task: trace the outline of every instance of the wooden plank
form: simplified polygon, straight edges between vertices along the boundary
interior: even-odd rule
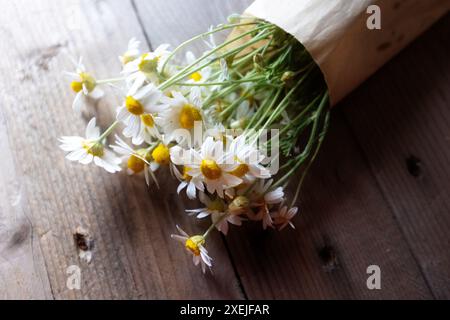
[[[450,15],[447,15],[433,28],[378,73],[364,86],[341,105],[345,113],[383,193],[393,211],[401,229],[436,297],[442,299],[450,299],[450,233],[450,161],[450,64],[448,59],[450,30]]]
[[[14,212],[20,213],[20,208],[10,213],[8,194],[14,195],[12,186],[0,192],[2,224],[16,228],[14,232],[1,232],[4,243],[23,243],[25,257],[15,263],[26,263],[36,257],[35,263],[16,271],[35,272],[21,278],[14,278],[13,268],[4,267],[4,259],[11,261],[14,252],[2,250],[1,279],[23,279],[23,284],[14,285],[13,280],[0,282],[0,292],[6,292],[8,298],[52,296],[57,299],[150,298],[204,298],[242,298],[224,247],[218,236],[211,243],[210,250],[215,252],[217,276],[205,275],[191,264],[190,258],[169,236],[175,232],[175,222],[185,226],[188,231],[197,231],[187,226],[189,221],[178,202],[174,201],[174,185],[159,191],[155,189],[147,190],[142,179],[108,174],[99,168],[82,166],[67,162],[56,141],[61,135],[82,134],[87,120],[95,114],[103,127],[110,122],[119,99],[112,98],[112,93],[105,99],[90,106],[83,119],[71,112],[71,104],[73,96],[61,71],[73,69],[66,53],[85,56],[85,63],[100,79],[120,72],[117,57],[125,48],[129,38],[133,36],[143,39],[142,30],[130,2],[121,0],[95,1],[86,0],[70,2],[54,0],[43,1],[22,0],[13,2],[2,1],[0,50],[4,53],[0,62],[1,145],[5,151],[7,166],[2,167],[1,184],[6,185],[15,177],[20,184],[23,204],[23,215],[16,218],[28,218],[29,222],[14,224]],[[91,264],[80,262],[72,234],[80,226],[86,228],[94,242],[93,257]],[[71,264],[81,267],[81,291],[70,291],[66,285],[67,277],[66,270]],[[30,253],[30,234],[34,236],[34,252]],[[38,271],[44,262],[45,272]],[[38,279],[31,279],[35,273]]]
[[[320,159],[308,179],[302,204],[302,217],[297,219],[298,229],[280,234],[262,231],[260,226],[249,226],[239,230],[233,229],[227,242],[247,296],[254,299],[267,298],[283,299],[292,298],[431,298],[431,294],[410,251],[375,181],[341,115],[337,112],[333,121],[333,128]],[[242,11],[248,3],[210,1],[207,5],[198,1],[166,1],[154,7],[145,1],[137,0],[136,4],[150,42],[158,44],[175,39],[181,41],[207,29],[209,25],[222,22],[230,13]],[[369,291],[366,285],[366,268],[376,263],[383,269],[383,291]],[[165,30],[160,35],[156,30]],[[334,265],[336,258],[339,265]]]
[[[142,0],[134,0],[139,15],[150,43],[154,47],[164,43],[169,43],[175,46],[192,37],[207,31],[210,26],[226,22],[228,17],[234,13],[241,13],[254,1],[250,0],[210,0],[206,1],[198,0],[169,0],[156,3],[154,2]],[[200,41],[193,44],[190,49],[195,52],[201,52],[205,50],[204,44]],[[225,33],[222,37],[218,36],[217,43],[224,39],[226,35]]]
[[[0,107],[0,150],[2,150],[2,165],[0,171],[0,180],[2,184],[0,192],[0,299],[52,299],[52,294],[39,241],[36,241],[37,234],[29,217],[26,213],[26,202],[23,182],[15,167],[15,160],[12,153],[6,125],[6,120],[3,114],[3,107]]]
[[[249,231],[239,230],[231,230],[230,245],[242,282],[249,298],[258,299],[413,299],[431,298],[432,296],[389,208],[378,188],[369,169],[344,121],[340,111],[336,110],[333,115],[331,129],[322,150],[305,183],[300,203],[300,216],[295,220],[296,230],[262,232],[260,225],[250,227]],[[381,268],[382,290],[368,290],[366,283],[368,276],[366,272],[369,265],[376,265]]]

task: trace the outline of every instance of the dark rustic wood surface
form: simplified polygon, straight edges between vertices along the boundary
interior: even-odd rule
[[[0,147],[2,158],[0,172],[0,298],[45,299],[150,299],[154,298],[309,299],[320,298],[417,299],[450,299],[450,112],[450,64],[449,60],[450,16],[444,18],[334,109],[330,133],[318,159],[308,177],[300,203],[301,213],[295,220],[297,230],[263,232],[259,226],[249,224],[240,229],[232,228],[228,238],[215,234],[207,246],[215,260],[214,275],[204,275],[191,264],[189,256],[170,237],[177,222],[193,233],[205,227],[183,213],[189,202],[179,201],[172,182],[165,181],[161,191],[146,188],[142,180],[121,175],[110,175],[97,168],[68,163],[57,146],[57,138],[64,134],[79,134],[90,117],[95,114],[103,127],[113,119],[113,106],[120,102],[112,94],[94,106],[81,118],[71,112],[72,93],[60,71],[72,69],[68,56],[84,55],[87,66],[102,78],[119,71],[116,57],[123,51],[129,38],[136,36],[150,49],[164,42],[176,44],[225,20],[230,13],[242,11],[252,1],[186,0],[147,1],[143,0],[66,1],[52,0],[0,0],[0,53]],[[94,241],[93,261],[89,265],[79,260],[72,233],[81,226],[88,230]],[[366,288],[367,267],[374,264],[382,268],[382,289],[371,291]],[[80,291],[68,290],[66,268],[71,265],[81,266],[82,283]]]

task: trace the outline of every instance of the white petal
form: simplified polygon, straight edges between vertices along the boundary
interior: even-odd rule
[[[177,189],[177,193],[180,194],[180,193],[188,184],[186,183],[188,182],[182,181],[178,187]]]
[[[82,149],[80,149],[72,152],[67,155],[66,158],[67,159],[70,161],[78,161],[85,157],[87,153],[86,150]]]
[[[93,99],[98,99],[102,98],[104,94],[103,90],[100,89],[96,87],[97,88],[93,88],[95,89],[89,93],[89,97],[91,97]]]
[[[97,128],[96,130],[96,119],[94,116],[89,122],[86,128],[85,134],[88,139],[93,139],[95,135],[95,138],[97,138],[99,133],[99,129]]]
[[[196,197],[196,188],[195,184],[191,183],[189,183],[188,187],[186,192],[189,199],[194,200]]]
[[[88,154],[88,155],[79,161],[80,163],[85,165],[89,164],[93,161],[93,157],[94,158],[92,154]]]
[[[72,105],[73,111],[77,113],[81,113],[81,111],[83,104],[83,96],[82,92],[79,92],[75,97]]]

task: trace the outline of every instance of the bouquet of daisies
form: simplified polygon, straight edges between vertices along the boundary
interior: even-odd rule
[[[330,103],[340,98],[335,85],[329,82],[331,72],[327,68],[326,59],[316,59],[311,55],[327,51],[315,41],[298,42],[295,32],[287,33],[288,25],[282,29],[271,22],[270,14],[279,15],[279,10],[263,11],[268,5],[265,0],[260,0],[253,5],[246,16],[230,16],[228,23],[219,25],[183,43],[171,51],[169,45],[162,45],[152,52],[141,52],[139,42],[132,38],[126,51],[120,58],[122,74],[110,79],[98,79],[84,67],[81,60],[77,63],[75,72],[70,73],[71,87],[76,94],[72,108],[77,112],[83,111],[85,97],[100,98],[103,93],[100,86],[109,85],[119,89],[122,102],[116,109],[116,119],[110,126],[102,131],[96,124],[95,118],[88,123],[84,137],[68,136],[60,138],[61,148],[68,153],[67,159],[87,165],[93,163],[111,173],[125,171],[131,175],[144,175],[149,187],[159,188],[158,179],[169,177],[178,181],[178,194],[185,193],[190,200],[200,199],[202,208],[187,210],[187,214],[212,221],[210,226],[202,235],[189,235],[177,226],[179,234],[171,236],[180,241],[192,255],[194,263],[201,266],[203,271],[212,267],[212,260],[206,249],[207,238],[215,229],[227,235],[230,224],[240,226],[245,221],[257,221],[265,228],[275,228],[281,230],[288,226],[294,227],[292,219],[298,212],[296,204],[307,171],[316,157],[328,128]],[[205,41],[208,49],[198,57],[188,50],[194,41]],[[233,31],[224,43],[217,44],[213,36],[226,31]],[[284,191],[292,181],[295,186],[295,194],[288,200]],[[311,1],[288,2],[296,9]],[[285,11],[289,9],[291,19],[298,19],[291,7],[284,6]],[[120,127],[121,135],[111,137]]]

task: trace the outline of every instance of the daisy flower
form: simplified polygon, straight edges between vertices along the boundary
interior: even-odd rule
[[[201,192],[200,191],[199,198],[200,200],[206,207],[198,209],[188,210],[185,211],[191,215],[197,215],[197,218],[202,219],[216,213],[225,213],[227,208],[225,202],[221,199],[217,197],[213,200],[208,197],[205,193]]]
[[[61,149],[70,153],[65,157],[71,161],[77,161],[82,164],[89,164],[93,162],[98,166],[103,168],[110,173],[121,171],[120,162],[121,164],[121,159],[117,157],[113,152],[105,148],[103,144],[100,140],[100,129],[96,125],[96,120],[94,117],[88,124],[86,130],[86,138],[78,137],[63,137],[60,139],[61,145]]]
[[[288,206],[284,206],[279,210],[275,212],[272,216],[275,225],[279,226],[279,231],[283,230],[287,225],[289,225],[294,229],[296,228],[295,227],[291,220],[295,217],[298,212],[298,208],[294,207],[288,210]]]
[[[98,99],[103,96],[103,91],[97,87],[97,84],[95,79],[90,73],[86,72],[85,67],[82,62],[82,58],[80,58],[78,62],[79,63],[75,63],[76,67],[76,72],[65,72],[70,77],[72,81],[70,85],[72,90],[77,94],[73,102],[72,106],[74,111],[78,113],[80,112],[83,104],[83,98],[89,97],[94,99]]]
[[[236,129],[245,129],[250,120],[254,114],[255,112],[253,108],[251,108],[251,102],[248,100],[244,100],[237,109],[235,118],[234,119],[231,123],[231,128]]]
[[[266,182],[264,180],[260,180],[255,183],[250,192],[250,198],[252,206],[258,206],[262,204],[266,204],[271,205],[282,203],[285,199],[284,198],[284,192],[282,187],[279,187],[274,190],[269,191],[269,190],[273,183],[273,179],[271,179]]]
[[[193,255],[193,261],[195,266],[198,266],[200,263],[203,273],[207,272],[206,271],[206,265],[210,268],[212,267],[212,258],[208,254],[207,250],[205,249],[204,245],[206,241],[204,237],[200,235],[190,237],[189,235],[178,226],[177,225],[178,232],[181,234],[177,235],[172,234],[171,237],[176,240],[184,244],[185,248]]]
[[[148,186],[150,182],[149,171],[149,164],[151,161],[151,155],[150,150],[145,148],[136,150],[131,147],[118,136],[116,134],[116,144],[110,146],[115,152],[121,156],[122,163],[126,163],[127,173],[130,175],[136,175],[144,172],[145,179]]]
[[[180,194],[182,190],[186,189],[186,193],[189,199],[193,200],[196,199],[196,190],[204,191],[204,186],[202,182],[199,178],[192,178],[189,174],[190,167],[183,166],[183,170],[182,174],[175,166],[173,171],[175,176],[180,182],[180,183],[177,189],[177,193]],[[179,147],[175,147],[171,149],[171,158],[175,157],[176,152],[173,152]]]
[[[243,179],[247,183],[254,182],[256,178],[261,179],[267,179],[271,177],[270,171],[266,168],[260,164],[265,158],[257,148],[255,145],[256,142],[250,144],[246,140],[246,135],[242,135],[235,138],[231,144],[230,148],[230,152],[234,155],[234,159],[236,163],[236,168],[230,173],[236,176]]]
[[[188,83],[195,84],[201,84],[206,83],[209,79],[211,75],[211,67],[206,67],[201,70],[191,74],[188,78]],[[190,51],[189,50],[186,54],[186,60],[188,65],[190,65],[196,61],[197,60],[194,54]],[[208,87],[203,87],[204,90]]]
[[[141,88],[132,87],[126,96],[124,104],[117,109],[117,120],[125,124],[125,128],[123,134],[127,137],[132,139],[133,144],[139,145],[143,143],[145,139],[149,139],[149,137],[160,137],[157,128],[155,127],[154,114],[162,111],[167,107],[162,102],[163,94],[153,84],[149,84]]]
[[[273,220],[270,214],[270,207],[277,204],[284,202],[284,192],[282,187],[277,188],[274,190],[269,191],[270,188],[274,180],[270,180],[266,182],[263,180],[258,180],[250,190],[250,206],[256,209],[258,213],[254,214],[252,210],[248,210],[248,215],[251,220],[258,221],[262,221],[264,231],[268,227],[273,227]]]
[[[200,200],[206,207],[198,209],[186,210],[186,212],[192,215],[197,215],[197,218],[202,219],[211,216],[213,223],[217,229],[225,235],[227,235],[229,228],[228,223],[230,223],[238,226],[242,226],[242,219],[237,215],[228,214],[226,205],[223,200],[217,197],[213,200],[206,196],[202,191],[199,196]]]
[[[223,212],[218,212],[220,213],[215,213],[211,215],[212,219],[212,221],[215,225],[218,231],[222,232],[225,235],[227,235],[229,230],[229,224],[232,224],[237,226],[241,226],[242,224],[242,218],[239,216]]]
[[[172,164],[170,154],[170,148],[171,147],[161,142],[155,147],[151,153],[151,157],[150,168],[152,172],[154,172],[158,170],[161,166],[171,166]]]
[[[138,86],[143,85],[145,81],[149,81],[157,84],[159,83],[159,79],[158,75],[166,59],[170,53],[168,50],[169,44],[164,44],[160,46],[154,51],[146,53],[141,55],[136,59],[126,64],[122,72],[127,78],[127,83]]]
[[[183,129],[191,131],[194,127],[196,122],[202,122],[203,118],[200,106],[195,105],[192,101],[190,101],[179,92],[174,91],[172,94],[172,98],[169,103],[170,107],[160,114],[160,123],[164,132],[169,140],[179,140],[176,142],[181,143],[180,138],[174,135],[177,129]]]
[[[207,137],[199,151],[192,149],[185,152],[180,148],[176,148],[180,154],[173,158],[172,159],[176,165],[183,165],[189,167],[189,174],[192,178],[199,179],[205,184],[208,191],[211,195],[215,193],[222,198],[224,197],[224,190],[235,187],[243,182],[243,180],[229,173],[235,166],[228,163],[234,163],[230,159],[231,155],[223,151],[223,141],[216,141],[211,137]]]
[[[135,38],[133,38],[129,41],[127,50],[123,55],[119,57],[119,59],[123,65],[129,64],[128,63],[136,60],[140,56],[140,52],[139,48],[140,46],[140,42]]]

